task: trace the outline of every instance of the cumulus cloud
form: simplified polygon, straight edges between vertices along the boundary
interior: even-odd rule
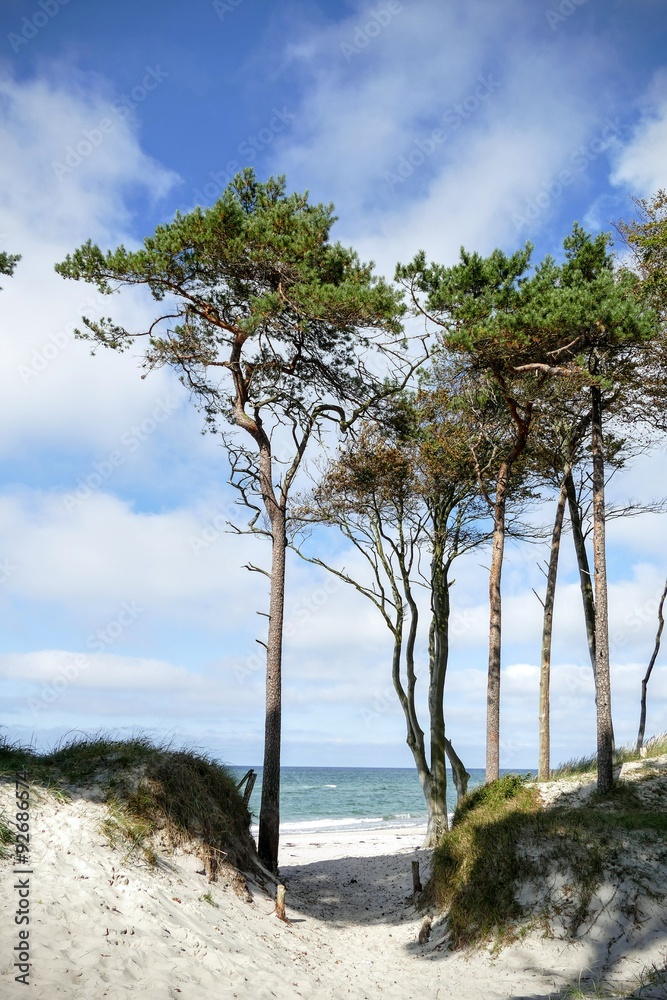
[[[612,183],[624,187],[635,196],[649,197],[667,185],[667,70],[661,69],[655,76],[648,91],[641,100],[641,115],[630,139],[618,153],[611,176]]]
[[[57,65],[40,78],[18,81],[4,71],[0,77],[0,144],[4,150],[0,167],[0,231],[3,249],[23,255],[13,280],[6,283],[0,301],[0,323],[3,333],[3,361],[0,390],[4,403],[3,456],[19,454],[35,445],[68,441],[71,447],[110,444],[134,420],[143,420],[174,382],[165,371],[143,384],[138,377],[136,357],[105,352],[104,358],[91,358],[89,347],[73,338],[83,314],[95,319],[111,314],[134,329],[143,330],[152,312],[146,297],[138,294],[115,299],[101,296],[89,285],[66,282],[55,273],[52,266],[88,238],[111,246],[128,239],[133,217],[127,206],[132,197],[158,204],[176,183],[176,174],[145,155],[129,113],[122,113],[106,81],[92,74],[82,76]]]
[[[602,43],[589,38],[558,35],[524,3],[439,6],[414,0],[350,55],[349,47],[373,18],[373,7],[360,3],[348,19],[310,31],[307,45],[290,45],[287,64],[309,83],[295,125],[276,150],[275,162],[297,186],[303,183],[333,199],[341,211],[344,238],[353,240],[366,257],[374,258],[383,272],[392,275],[395,263],[423,248],[439,259],[452,259],[462,242],[486,251],[499,243],[522,241],[528,235],[515,220],[552,185],[555,178],[604,127],[609,111],[609,90],[597,97],[596,83],[612,58]],[[537,215],[547,219],[559,199],[547,196],[547,207],[538,206]],[[588,160],[569,182],[576,186],[587,171]]]

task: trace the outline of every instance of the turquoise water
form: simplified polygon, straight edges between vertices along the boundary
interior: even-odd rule
[[[281,829],[282,833],[324,830],[351,830],[403,826],[422,826],[426,821],[426,808],[416,770],[409,768],[369,768],[287,767],[281,769]],[[258,775],[250,804],[254,824],[256,824],[260,806],[261,788],[261,768],[256,768]],[[483,783],[484,769],[470,769],[469,791]],[[449,774],[448,807],[453,813],[456,803],[455,788]],[[240,779],[248,768],[230,767],[230,771]]]

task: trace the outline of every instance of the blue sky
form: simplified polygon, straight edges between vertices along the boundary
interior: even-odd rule
[[[224,451],[203,425],[176,379],[163,370],[141,381],[135,355],[91,354],[71,333],[80,316],[111,312],[137,329],[151,316],[151,302],[137,292],[106,300],[53,274],[53,264],[89,237],[107,246],[135,244],[159,222],[200,202],[212,203],[235,170],[250,163],[261,176],[285,172],[290,187],[337,206],[336,235],[387,274],[422,247],[434,259],[453,262],[461,244],[482,252],[534,242],[536,259],[558,248],[576,218],[595,232],[632,213],[632,199],[667,186],[667,75],[663,3],[658,0],[517,0],[267,3],[251,0],[95,4],[74,0],[6,0],[0,14],[0,246],[24,257],[0,294],[0,330],[4,339],[0,481],[0,683],[8,734],[46,744],[71,729],[143,728],[201,745],[233,763],[260,763],[263,720],[262,631],[267,589],[242,564],[267,560],[261,541],[234,538],[222,529],[232,510]],[[388,637],[370,605],[294,558],[288,572],[284,763],[410,766],[401,715],[390,687]],[[615,724],[621,742],[636,733],[640,679],[652,647],[657,601],[667,567],[664,518],[656,515],[611,524],[610,549]],[[540,607],[531,589],[543,587],[537,563],[547,549],[511,548],[504,574],[505,605],[502,767],[531,766],[535,763]],[[461,562],[456,572],[451,670],[446,694],[450,736],[469,766],[482,765],[485,702],[486,556],[482,551]],[[553,750],[556,759],[590,751],[595,743],[592,687],[570,540],[564,546],[555,628]],[[660,496],[664,451],[658,447],[613,481],[615,498]],[[667,682],[659,665],[651,682],[648,730],[664,730]],[[322,540],[331,556],[353,564],[340,539]]]

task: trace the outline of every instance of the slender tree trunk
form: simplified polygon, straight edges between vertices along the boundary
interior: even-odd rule
[[[447,799],[447,783],[444,704],[444,689],[448,660],[448,632],[450,611],[448,569],[444,563],[441,549],[436,538],[431,559],[431,624],[429,632],[429,676],[428,705],[430,724],[430,759],[432,808],[429,813],[429,824],[427,832],[427,843],[433,847],[448,828]],[[437,513],[435,517],[437,535]]]
[[[568,477],[568,503],[576,556],[578,565],[586,631],[589,653],[594,680],[596,685],[595,627],[595,601],[593,583],[583,529],[581,513],[571,471]],[[615,746],[614,730],[612,725],[612,751]],[[594,699],[597,706],[597,692]]]
[[[272,550],[270,606],[267,648],[265,740],[259,827],[258,852],[262,864],[272,872],[278,872],[278,858],[280,810],[279,806],[280,784],[281,726],[281,683],[282,649],[285,585],[285,561],[287,544],[284,511],[277,511],[274,515],[272,530],[273,535]]]
[[[558,498],[552,536],[550,556],[547,575],[547,583],[544,604],[543,627],[541,658],[539,704],[539,735],[538,780],[545,781],[549,779],[550,773],[550,676],[553,616],[560,545],[565,507],[567,499],[567,483],[564,475]]]
[[[509,461],[504,460],[499,470],[494,507],[494,525],[489,585],[490,616],[487,691],[486,771],[485,777],[486,783],[499,778],[499,750],[501,641],[501,576],[504,552],[506,498],[511,465]]]
[[[585,541],[580,510],[571,469],[566,478],[569,511],[574,543],[578,566],[587,638],[592,670],[595,678],[596,668],[595,645],[595,604],[592,578]]]
[[[504,552],[506,506],[510,477],[514,464],[526,447],[532,416],[532,402],[525,407],[524,418],[520,417],[516,403],[506,398],[515,426],[516,437],[512,449],[500,464],[496,484],[495,501],[493,507],[494,525],[489,587],[490,618],[487,693],[486,772],[485,779],[487,783],[499,779],[500,729],[501,620],[501,577]]]
[[[444,740],[446,753],[452,769],[453,779],[457,794],[457,804],[461,801],[466,794],[470,775],[467,771],[463,763],[454,749],[450,740],[445,736]]]
[[[664,627],[664,622],[663,611],[665,600],[667,596],[667,583],[666,581],[662,594],[658,610],[658,627],[653,652],[645,675],[642,681],[641,694],[641,701],[640,720],[636,748],[638,754],[643,747],[645,732],[646,718],[647,686],[660,649],[662,632]]]
[[[271,524],[272,552],[270,579],[269,623],[267,643],[265,740],[259,824],[258,853],[261,862],[269,871],[276,873],[278,869],[278,857],[280,810],[279,804],[280,790],[282,656],[287,541],[286,532],[286,496],[277,499],[272,486],[272,461],[270,443],[266,440],[260,444],[260,481],[264,505]]]
[[[421,787],[423,792],[427,808],[427,830],[424,846],[434,846],[441,835],[447,828],[446,784],[444,789],[434,780],[426,756],[424,742],[424,734],[418,723],[414,701],[414,687],[407,693],[400,679],[400,667],[402,651],[402,641],[399,630],[395,635],[394,644],[392,678],[405,717],[407,730],[406,741],[412,753]]]
[[[417,718],[415,702],[415,684],[410,682],[410,674],[414,675],[414,646],[418,617],[418,610],[416,604],[408,598],[411,617],[406,652],[406,660],[408,664],[408,691],[401,682],[401,664],[403,652],[404,609],[400,606],[395,624],[392,630],[394,638],[392,658],[392,681],[404,714],[406,725],[406,742],[412,753],[427,807],[428,821],[425,845],[427,847],[432,829],[437,829],[444,805],[437,798],[438,789],[433,786],[431,773],[426,756],[424,742],[424,735]],[[409,581],[405,591],[409,594]],[[407,577],[403,574],[404,584]],[[444,807],[446,818],[446,801]]]
[[[601,389],[597,386],[592,386],[592,426],[594,555],[595,600],[595,642],[597,713],[597,764],[598,768],[597,787],[600,794],[608,794],[613,786],[613,741],[609,652],[605,522],[605,484],[602,421]]]

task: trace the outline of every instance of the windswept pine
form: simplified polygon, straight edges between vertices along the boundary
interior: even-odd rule
[[[310,205],[307,194],[287,194],[283,176],[261,183],[250,168],[238,174],[212,208],[199,208],[157,228],[137,252],[121,247],[105,252],[89,241],[55,267],[63,277],[86,281],[108,296],[123,286],[146,286],[156,303],[164,303],[147,331],[130,332],[109,319],[85,320],[80,336],[111,349],[123,350],[145,339],[143,366],[147,372],[166,365],[176,371],[211,430],[220,432],[231,462],[231,481],[251,516],[246,530],[269,536],[271,548],[270,589],[268,616],[264,769],[259,840],[259,855],[270,870],[277,870],[285,566],[290,493],[311,439],[334,425],[345,431],[362,415],[369,414],[396,388],[392,379],[378,378],[369,367],[371,357],[382,353],[399,337],[401,308],[398,293],[372,273],[372,265],[361,263],[355,252],[329,240],[335,218],[332,205]],[[275,463],[273,439],[284,429],[289,458]],[[385,358],[384,369],[396,355],[394,349]],[[230,425],[242,434],[230,438]]]

